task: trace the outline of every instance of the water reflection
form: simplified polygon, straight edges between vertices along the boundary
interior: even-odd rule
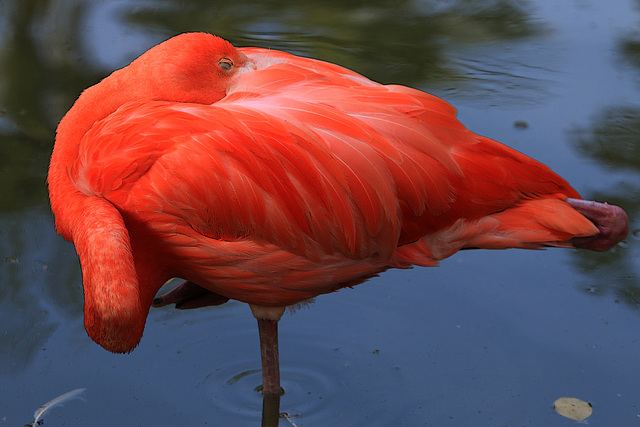
[[[47,139],[43,140],[33,139],[21,134],[0,134],[0,214],[20,212],[24,209],[35,206],[47,207],[47,195],[44,183],[45,182],[51,147],[51,142]]]
[[[529,36],[537,31],[535,23],[530,19],[522,4],[504,0],[484,1],[459,0],[446,2],[384,1],[310,1],[294,6],[285,1],[236,2],[232,1],[211,3],[205,0],[182,1],[179,7],[166,7],[166,2],[152,2],[149,7],[141,8],[130,15],[130,21],[152,28],[162,28],[167,35],[196,29],[217,34],[239,45],[252,45],[277,49],[334,62],[353,69],[377,81],[416,84],[427,79],[449,77],[454,68],[448,63],[445,51],[448,47],[489,40],[502,40]]]
[[[608,187],[601,191],[592,191],[588,198],[603,200],[624,207],[631,220],[631,233],[623,245],[608,253],[602,254],[588,253],[584,251],[577,253],[576,262],[581,271],[585,272],[589,282],[585,287],[587,292],[597,295],[613,293],[622,301],[636,308],[640,307],[640,271],[637,254],[640,249],[640,242],[637,237],[640,224],[633,220],[640,215],[640,186],[638,179],[625,178],[622,182]],[[599,164],[614,171],[622,173],[624,177],[640,176],[640,106],[619,106],[605,109],[593,119],[591,129],[572,129],[571,137],[577,149],[586,156],[597,160]]]
[[[122,2],[108,7],[91,0],[59,1],[5,1],[4,35],[0,52],[0,158],[12,158],[0,170],[0,194],[3,230],[31,230],[27,233],[15,233],[3,242],[11,259],[27,259],[33,252],[34,229],[39,236],[51,236],[37,242],[54,255],[63,246],[67,254],[63,259],[50,255],[56,269],[66,272],[49,278],[59,292],[46,291],[54,286],[42,286],[45,295],[64,295],[49,301],[67,312],[69,300],[78,303],[79,274],[72,250],[52,234],[50,221],[45,221],[47,201],[44,181],[56,123],[83,89],[123,63],[106,64],[95,58],[96,40],[87,39],[88,23],[96,21],[95,14],[103,13],[120,20],[118,25],[130,32],[142,31],[159,40],[181,31],[198,30],[214,32],[241,45],[254,45],[286,50],[342,64],[380,81],[416,84],[427,81],[463,81],[476,87],[493,78],[502,85],[512,77],[520,91],[537,92],[545,84],[523,76],[523,70],[507,73],[501,61],[453,60],[447,52],[463,46],[477,46],[479,42],[525,40],[541,33],[545,25],[531,17],[525,4],[503,0],[476,2],[462,0],[447,2],[396,1],[391,7],[385,2],[310,1],[301,6],[282,1],[240,3],[233,1],[211,3],[204,0],[173,2],[155,0],[139,3]],[[607,110],[600,119],[596,117],[592,135],[582,131],[576,133],[580,151],[606,165],[638,169],[638,111],[628,108]],[[582,271],[604,277],[612,270],[627,272],[633,278],[633,250],[621,250],[604,255],[581,253],[578,263]],[[5,262],[4,268],[16,270],[6,275],[11,278],[11,297],[3,301],[29,301],[31,313],[40,311],[42,295],[30,297],[34,281],[17,272],[22,265]],[[592,195],[624,206],[634,218],[637,214],[640,201],[627,197],[639,191],[631,182],[623,191]],[[623,48],[632,63],[637,56],[637,41],[627,41]],[[33,206],[42,207],[36,221],[34,215],[6,216]],[[636,278],[631,286],[623,285],[621,295],[635,295]],[[24,316],[25,323],[47,322],[37,316]],[[131,58],[146,47],[129,46]],[[630,303],[638,304],[636,296],[624,298]],[[79,315],[75,305],[72,314]],[[18,335],[20,329],[10,328]],[[36,329],[47,331],[50,326]]]
[[[3,284],[0,288],[0,323],[2,327],[2,345],[0,345],[0,374],[17,374],[29,365],[59,324],[82,316],[82,294],[79,266],[74,249],[63,242],[53,231],[53,222],[49,212],[44,209],[23,209],[20,213],[0,215],[0,253],[4,255],[0,262],[0,275],[3,279]]]
[[[636,67],[640,69],[640,38],[637,33],[630,36],[626,36],[620,41],[620,45],[619,49],[622,54],[627,61]],[[640,10],[640,0],[636,0],[636,8]]]
[[[621,50],[624,56],[629,62],[635,66],[640,68],[640,40],[628,38],[628,39],[623,40]]]
[[[506,90],[526,105],[546,103],[555,89],[551,70],[533,70],[543,50],[536,42],[547,34],[547,24],[534,13],[531,3],[504,0],[404,1],[389,2],[332,0],[291,3],[284,1],[251,1],[161,0],[106,2],[95,0],[2,0],[0,10],[0,273],[4,279],[0,292],[1,331],[0,375],[19,376],[38,356],[50,336],[62,325],[75,324],[80,334],[82,311],[81,275],[73,247],[54,233],[44,182],[56,124],[81,91],[158,42],[178,32],[199,30],[216,33],[238,44],[285,50],[338,63],[382,82],[405,84],[456,95],[457,99],[477,99],[481,107],[504,104]],[[639,230],[640,201],[637,175],[640,168],[640,109],[637,105],[604,106],[588,128],[575,128],[570,134],[575,150],[606,168],[621,183],[604,190],[589,190],[584,195],[624,206],[632,219],[632,230]],[[640,288],[638,267],[639,239],[630,236],[626,246],[605,254],[577,251],[574,258],[587,292],[596,295],[613,295],[633,308],[640,307]],[[354,403],[351,390],[341,395],[330,388],[347,375],[315,361],[319,377],[298,369],[292,359],[283,365],[283,372],[295,376],[295,382],[285,387],[305,402],[294,402],[306,412],[328,413],[338,405],[330,396],[350,396],[342,411],[349,412]],[[336,336],[319,341],[316,336],[295,340],[309,360],[331,349]],[[628,63],[640,68],[640,41],[630,36],[620,42],[620,50]],[[214,392],[225,385],[224,378],[216,374],[202,385],[222,402]],[[399,386],[394,389],[394,407],[407,400]],[[228,378],[241,371],[230,361],[222,370]],[[302,378],[320,396],[295,388]],[[389,374],[385,384],[404,384]],[[311,402],[324,404],[320,409],[304,407]],[[370,399],[367,395],[355,401],[364,406]],[[353,372],[349,385],[362,380]],[[238,410],[239,397],[227,406]],[[372,365],[362,358],[354,366]],[[391,399],[381,392],[376,401]],[[447,384],[448,390],[457,390],[456,384]],[[243,359],[249,369],[257,365]],[[159,365],[168,358],[156,356]],[[415,396],[410,409],[418,406]],[[173,336],[181,336],[175,326]],[[381,403],[379,412],[388,411]],[[178,357],[184,362],[186,351]]]
[[[576,263],[585,274],[585,291],[595,295],[615,294],[618,300],[637,309],[640,307],[640,266],[638,252],[640,248],[640,224],[637,219],[640,214],[640,188],[638,177],[640,173],[640,105],[616,105],[603,108],[592,120],[591,128],[573,128],[569,134],[573,144],[583,155],[596,160],[601,165],[612,171],[619,172],[623,177],[617,185],[610,185],[606,190],[592,191],[588,197],[620,205],[627,211],[631,221],[631,233],[622,246],[607,254],[597,254],[580,252],[576,258]],[[626,63],[635,67],[636,72],[640,71],[640,41],[636,35],[625,36],[618,41],[618,51]],[[639,8],[640,1],[636,1]]]
[[[169,2],[163,0],[106,4],[89,0],[61,1],[28,1],[5,1],[5,35],[0,58],[1,84],[0,99],[4,113],[21,132],[35,139],[51,139],[56,122],[82,89],[94,83],[110,71],[126,64],[123,59],[106,63],[97,50],[109,50],[114,43],[114,36],[121,32],[128,35],[127,43],[120,46],[123,50],[131,49],[126,59],[131,60],[151,45],[178,32],[200,30],[218,34],[240,45],[253,45],[284,50],[337,63],[359,71],[375,80],[415,85],[436,78],[451,79],[458,67],[449,63],[445,50],[484,41],[523,38],[538,32],[537,26],[520,4],[504,0],[479,2],[464,0],[448,2],[427,2],[397,1],[391,6],[386,2],[307,2],[302,6],[283,1],[251,2],[212,2],[200,0]],[[141,47],[132,45],[132,34],[142,31],[154,35]],[[97,28],[99,22],[118,19],[118,24]],[[97,30],[116,32],[107,38]]]
[[[476,2],[461,0],[449,2],[427,2],[397,1],[391,6],[386,2],[305,2],[304,6],[292,5],[285,1],[249,2],[211,2],[200,0],[173,2],[158,0],[139,3],[120,2],[106,5],[92,0],[44,1],[5,1],[4,35],[0,57],[0,102],[2,106],[0,129],[13,129],[36,140],[51,140],[56,123],[82,89],[96,82],[110,71],[122,66],[152,45],[179,32],[199,30],[216,33],[240,45],[253,45],[284,50],[341,64],[382,82],[414,85],[435,79],[451,79],[468,73],[449,61],[447,50],[484,41],[521,39],[539,32],[539,23],[531,19],[521,4],[503,0]],[[129,51],[125,58],[101,55],[99,51],[113,50],[114,36],[123,32],[128,40],[117,47]],[[143,46],[132,44],[133,34],[142,32],[149,35]],[[116,30],[108,39],[100,31]],[[118,20],[111,25],[97,23]]]
[[[6,11],[0,55],[0,104],[4,115],[0,119],[0,129],[5,133],[9,129],[33,139],[52,142],[56,124],[78,95],[82,89],[94,83],[104,76],[104,70],[96,71],[86,63],[81,47],[83,39],[82,33],[83,23],[80,18],[84,2],[76,1],[66,2],[28,1],[3,2]]]

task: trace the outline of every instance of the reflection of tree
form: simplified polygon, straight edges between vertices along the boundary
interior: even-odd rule
[[[282,50],[333,62],[351,68],[377,81],[415,84],[426,79],[449,75],[451,70],[443,53],[445,46],[452,44],[465,44],[494,39],[507,39],[531,35],[536,29],[525,12],[512,2],[504,0],[483,1],[459,0],[448,2],[416,2],[400,0],[392,3],[380,1],[309,1],[292,5],[288,2],[274,1],[237,2],[233,0],[213,3],[207,0],[186,0],[178,6],[160,8],[165,2],[157,2],[157,6],[141,9],[129,16],[131,20],[146,26],[163,28],[170,34],[198,29],[220,35],[239,45],[252,45]]]
[[[80,27],[62,27],[58,34],[43,34],[43,26],[37,26],[48,13],[49,1],[28,1],[3,2],[5,42],[0,50],[0,160],[0,212],[14,211],[28,205],[43,205],[47,203],[45,184],[48,161],[57,122],[83,88],[97,81],[101,75],[82,64],[75,54],[80,35],[63,42],[61,38],[66,31],[80,31]],[[70,2],[77,10],[81,9],[80,2]],[[77,11],[68,16],[73,23]]]
[[[588,198],[598,200],[605,200],[610,203],[619,205],[627,211],[631,222],[631,233],[623,246],[604,254],[580,251],[576,262],[583,271],[588,271],[598,284],[588,286],[588,291],[596,294],[614,292],[619,299],[640,308],[640,283],[638,267],[638,252],[640,245],[637,237],[639,224],[636,219],[640,213],[640,181],[636,179],[607,189],[605,193],[593,192]],[[595,120],[592,129],[574,131],[573,138],[578,149],[589,157],[597,159],[600,164],[617,171],[624,170],[628,171],[629,175],[640,174],[640,107],[619,107],[607,109]]]
[[[0,160],[0,212],[13,212],[29,206],[42,205],[47,198],[46,193],[45,182],[50,150],[50,142],[31,139],[23,136],[0,135],[0,159],[5,159],[5,161]],[[12,160],[6,163],[6,159]]]
[[[616,107],[604,111],[596,120],[596,124],[589,133],[577,132],[579,139],[578,146],[582,152],[601,161],[603,165],[614,169],[627,168],[631,170],[640,170],[640,107]]]
[[[627,37],[621,40],[620,45],[620,50],[624,57],[628,61],[633,65],[640,68],[640,39],[638,39],[637,33],[632,37]],[[636,0],[636,8],[640,10],[640,0]]]
[[[624,246],[605,254],[581,252],[577,262],[584,271],[589,271],[595,276],[598,283],[586,289],[590,292],[598,294],[614,292],[620,300],[636,307],[640,307],[640,274],[638,270],[640,226],[637,219],[640,213],[640,186],[637,179],[623,183],[614,188],[608,188],[606,194],[598,192],[588,195],[591,199],[604,200],[624,207],[631,219],[631,232]],[[578,130],[572,135],[578,149],[588,156],[596,159],[604,166],[618,171],[623,170],[632,175],[640,172],[640,106],[621,106],[607,109],[595,118],[593,127],[588,130]],[[619,51],[624,59],[633,66],[640,68],[640,40],[632,37],[625,37],[619,43]]]
[[[9,28],[4,29],[10,36],[0,52],[0,101],[6,114],[22,133],[33,139],[44,140],[52,140],[54,128],[62,112],[67,109],[83,88],[95,82],[102,76],[94,71],[80,60],[77,55],[82,39],[80,34],[81,28],[78,16],[83,8],[82,1],[73,1],[59,7],[70,13],[67,17],[69,25],[54,28],[43,23],[55,2],[26,0],[12,2],[5,23]],[[58,111],[55,107],[63,108]]]
[[[535,32],[535,27],[524,11],[508,0],[429,2],[396,1],[392,6],[382,1],[313,1],[294,3],[274,0],[245,2],[231,1],[186,0],[179,2],[153,0],[134,7],[125,3],[118,9],[131,26],[162,33],[167,37],[179,32],[199,30],[212,32],[228,38],[238,45],[254,45],[285,50],[342,64],[381,82],[412,84],[431,79],[450,79],[456,74],[444,51],[446,46],[471,44],[483,40],[508,39],[526,36]],[[86,20],[98,3],[91,0],[23,0],[3,2],[1,24],[6,35],[0,50],[0,158],[12,158],[11,164],[0,168],[0,199],[12,202],[0,204],[0,211],[14,211],[24,205],[47,204],[44,184],[49,154],[57,122],[82,90],[102,78],[106,72],[91,62],[83,28],[87,25]]]
[[[622,42],[622,51],[627,60],[637,67],[640,67],[640,40],[627,39]]]
[[[56,235],[48,208],[45,182],[56,123],[83,89],[98,80],[103,74],[87,66],[78,54],[82,40],[82,24],[78,18],[83,8],[83,0],[60,2],[41,0],[7,1],[1,1],[0,91],[0,221],[0,272],[3,282],[0,292],[0,318],[2,341],[0,348],[0,374],[20,372],[38,354],[59,323],[80,317],[82,312],[82,298],[80,272],[73,248]],[[65,15],[66,22],[55,26],[42,24],[53,6]]]

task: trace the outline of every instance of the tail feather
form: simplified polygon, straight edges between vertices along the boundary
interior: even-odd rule
[[[550,197],[548,198],[527,200],[514,207],[487,216],[477,220],[459,220],[450,227],[428,235],[410,244],[400,246],[392,259],[392,264],[396,267],[406,267],[410,265],[431,266],[437,265],[438,261],[448,257],[462,249],[506,249],[510,248],[539,249],[546,246],[583,248],[598,251],[606,251],[626,237],[629,227],[628,218],[622,209],[616,206],[570,198],[566,199]]]
[[[491,249],[520,248],[533,249],[545,246],[572,247],[571,238],[592,236],[598,233],[598,228],[588,219],[563,200],[552,198],[528,200],[516,207],[488,216],[498,222],[496,228],[487,233],[477,235],[467,243],[466,247]]]

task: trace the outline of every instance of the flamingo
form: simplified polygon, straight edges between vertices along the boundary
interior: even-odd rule
[[[251,47],[237,48],[223,39],[204,33],[184,33],[157,45],[126,66],[83,92],[59,124],[47,179],[57,232],[74,244],[81,263],[85,298],[84,321],[88,336],[110,352],[127,353],[139,344],[150,307],[174,304],[180,309],[220,304],[232,299],[248,303],[259,326],[264,396],[280,394],[277,323],[286,308],[312,300],[316,296],[356,285],[391,268],[431,266],[465,248],[539,248],[547,246],[608,250],[627,235],[629,223],[625,212],[617,206],[582,200],[576,190],[547,167],[510,148],[466,129],[456,118],[456,110],[442,99],[405,86],[379,84],[340,66],[279,51]],[[175,276],[185,281],[163,296],[156,296],[163,284]]]

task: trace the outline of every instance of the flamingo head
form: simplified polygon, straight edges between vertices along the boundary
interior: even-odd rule
[[[168,40],[150,49],[126,67],[112,74],[130,86],[127,90],[133,96],[150,99],[205,104],[212,104],[225,96],[234,77],[252,67],[251,61],[230,43],[223,39],[206,33],[184,33]]]

